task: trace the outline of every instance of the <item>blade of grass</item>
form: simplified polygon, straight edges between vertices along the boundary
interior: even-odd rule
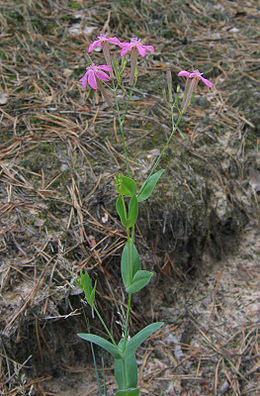
[[[102,396],[104,396],[103,395],[100,383],[97,367],[96,361],[94,348],[93,343],[90,343],[92,355],[92,358],[95,370],[96,379],[99,391],[99,395]],[[85,310],[84,312],[83,310],[85,319],[87,326],[87,327],[89,334],[91,330],[90,328],[89,321],[85,314]]]
[[[102,355],[101,361],[102,363],[102,370],[103,380],[104,396],[107,396],[106,380],[105,378],[104,363],[103,354]]]

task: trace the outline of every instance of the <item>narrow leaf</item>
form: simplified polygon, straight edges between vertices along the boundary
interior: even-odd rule
[[[136,195],[133,195],[130,200],[129,202],[128,211],[127,227],[129,227],[129,228],[134,226],[136,222],[138,214],[138,203]]]
[[[88,302],[92,307],[94,299],[95,295],[95,292],[97,281],[95,281],[95,285],[93,290],[92,285],[91,279],[88,273],[86,272],[83,274],[82,270],[80,273],[80,280],[77,281],[77,285],[84,291],[87,302]]]
[[[131,284],[132,280],[132,279],[137,271],[139,271],[141,267],[141,263],[139,255],[137,250],[132,240],[130,240],[130,243],[127,242],[124,247],[121,258],[121,274],[125,288],[126,288]],[[128,258],[129,250],[130,252],[130,264],[129,266]]]
[[[142,186],[139,193],[137,197],[138,202],[141,202],[147,199],[152,193],[155,187],[157,182],[164,171],[164,169],[162,169],[151,175],[153,176],[148,177]]]
[[[120,352],[118,348],[113,345],[113,344],[99,336],[93,334],[85,333],[78,333],[77,335],[81,338],[85,340],[93,343],[101,347],[111,354],[115,359],[118,358],[120,358]]]
[[[97,280],[95,280],[95,282],[94,286],[90,295],[89,301],[88,301],[91,306],[93,307],[95,296],[96,288],[97,284]]]
[[[116,202],[116,209],[118,214],[120,218],[120,220],[122,224],[126,229],[127,226],[127,220],[126,216],[124,203],[122,198],[121,195],[119,195]]]
[[[128,294],[133,293],[135,293],[139,291],[146,286],[149,282],[153,274],[151,272],[144,270],[140,270],[136,272],[132,280],[132,281],[128,287],[126,287],[126,290]]]
[[[90,277],[88,273],[86,271],[85,274],[82,275],[84,292],[85,292],[87,300],[89,299],[92,289],[92,286]]]
[[[135,352],[138,347],[152,334],[158,330],[164,323],[162,322],[156,322],[147,326],[134,336],[128,341],[126,349],[126,353],[131,352]]]

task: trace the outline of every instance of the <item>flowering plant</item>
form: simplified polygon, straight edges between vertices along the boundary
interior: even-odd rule
[[[89,52],[100,46],[103,50],[107,65],[97,66],[93,63],[88,67],[84,76],[80,80],[84,90],[88,84],[92,89],[101,91],[104,98],[116,116],[120,130],[126,165],[127,175],[117,174],[114,178],[115,187],[118,194],[116,202],[116,209],[122,225],[125,229],[127,240],[123,249],[121,259],[121,274],[125,290],[128,296],[128,301],[124,327],[124,333],[122,338],[117,344],[100,314],[95,303],[95,296],[97,280],[93,286],[88,272],[80,272],[80,278],[76,280],[77,285],[84,291],[87,302],[99,318],[111,341],[90,333],[78,333],[79,337],[89,342],[96,344],[104,349],[114,357],[114,372],[118,387],[116,395],[133,396],[138,396],[140,391],[137,387],[138,378],[135,352],[142,342],[159,329],[164,324],[160,322],[153,323],[145,327],[130,339],[128,335],[130,310],[132,294],[138,292],[148,284],[152,276],[152,272],[141,269],[141,261],[135,243],[135,225],[137,221],[139,204],[149,198],[164,170],[155,171],[161,158],[168,146],[182,118],[183,114],[191,103],[194,90],[201,79],[208,87],[212,87],[212,83],[203,77],[198,69],[193,72],[183,71],[179,72],[177,76],[183,76],[187,78],[181,105],[179,106],[180,88],[177,89],[177,94],[173,99],[172,78],[171,71],[167,69],[166,76],[168,90],[167,95],[164,89],[163,94],[171,110],[172,130],[170,136],[161,151],[147,178],[143,183],[141,188],[137,192],[137,184],[130,174],[124,131],[124,122],[131,94],[137,82],[138,74],[138,55],[145,56],[147,51],[152,53],[155,49],[150,45],[142,45],[140,39],[133,39],[129,42],[122,42],[116,37],[109,38],[105,35],[100,35],[89,47]],[[126,65],[125,56],[130,53],[131,66],[129,83],[131,87],[122,117],[117,92],[119,87],[123,88],[123,75]],[[109,45],[115,45],[121,48],[120,54],[122,59],[120,68],[118,61],[112,60]],[[175,123],[173,112],[174,107],[178,109],[179,115]]]

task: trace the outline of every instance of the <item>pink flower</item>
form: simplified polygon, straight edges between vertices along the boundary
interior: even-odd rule
[[[106,37],[106,34],[101,34],[98,36],[98,40],[96,40],[92,43],[89,46],[88,52],[92,52],[96,47],[99,48],[104,46],[104,44],[108,42],[112,44],[120,46],[119,45],[121,44],[119,39],[115,36],[110,38]]]
[[[85,74],[80,80],[82,84],[82,88],[85,89],[87,85],[87,82],[90,86],[90,87],[96,90],[100,84],[99,84],[101,79],[102,80],[106,82],[110,80],[110,78],[103,70],[110,72],[112,70],[111,66],[105,65],[101,65],[97,66],[96,67],[94,63],[92,65],[87,67],[86,70],[87,70]]]
[[[146,51],[154,52],[154,50],[153,46],[149,45],[142,45],[141,43],[141,39],[137,39],[133,38],[130,42],[124,42],[120,43],[120,46],[122,49],[120,53],[121,56],[123,56],[134,48],[136,48],[141,56],[144,57],[146,53]]]
[[[203,72],[201,74],[197,68],[194,72],[189,72],[185,70],[180,71],[177,76],[183,76],[188,78],[185,85],[184,95],[181,107],[182,108],[182,112],[183,114],[190,104],[193,98],[193,92],[197,85],[200,80],[201,80],[205,83],[204,84],[211,88],[213,85],[210,81],[202,77]]]
[[[130,78],[129,82],[131,86],[134,84],[135,77],[137,74],[137,63],[138,53],[143,57],[145,56],[146,52],[147,51],[154,52],[154,48],[152,46],[148,45],[142,45],[141,43],[141,39],[131,39],[131,41],[130,42],[126,42],[120,43],[120,47],[123,49],[120,51],[120,55],[123,56],[128,52],[132,53],[131,54],[131,65]]]
[[[110,38],[106,37],[106,34],[102,34],[98,36],[98,40],[96,40],[92,43],[89,46],[88,52],[92,52],[95,47],[99,48],[101,47],[103,49],[104,55],[106,62],[111,68],[110,72],[110,77],[113,78],[115,77],[113,72],[112,65],[112,61],[109,47],[109,43],[112,44],[120,46],[119,45],[121,44],[119,39],[115,36]]]
[[[178,76],[182,76],[187,77],[191,79],[198,79],[198,81],[202,80],[204,83],[206,85],[211,88],[213,86],[212,82],[211,82],[207,79],[202,77],[202,74],[204,73],[200,73],[198,69],[197,69],[193,71],[195,72],[190,72],[183,70],[178,73]]]

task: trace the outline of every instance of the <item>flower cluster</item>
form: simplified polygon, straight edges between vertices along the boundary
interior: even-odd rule
[[[144,57],[146,53],[146,51],[154,52],[154,50],[153,46],[149,45],[142,45],[141,43],[141,39],[132,38],[130,42],[124,42],[120,44],[120,46],[122,49],[120,53],[121,56],[123,56],[128,52],[132,52],[136,50],[142,57]]]
[[[105,69],[104,65],[96,66],[93,64],[87,68],[87,72],[85,74],[80,80],[82,83],[82,88],[86,88],[87,82],[91,88],[95,89],[99,88],[97,82],[99,80],[107,82],[112,78],[114,78],[111,55],[110,53],[109,44],[112,44],[121,47],[120,56],[122,57],[128,53],[132,54],[131,55],[131,63],[130,84],[132,85],[134,81],[134,77],[136,69],[137,59],[139,53],[143,58],[147,51],[154,52],[154,48],[150,45],[145,45],[141,44],[141,39],[133,39],[129,42],[121,42],[116,36],[108,38],[106,34],[102,34],[97,37],[99,38],[89,45],[88,52],[92,52],[96,48],[102,48],[104,53],[107,64],[111,69]],[[105,73],[98,70],[99,69],[109,71],[110,77]]]
[[[214,85],[209,80],[202,77],[203,73],[200,73],[198,69],[197,69],[192,72],[189,72],[185,70],[180,71],[178,74],[178,76],[182,76],[187,77],[190,79],[191,79],[204,82],[204,84],[211,88]]]
[[[198,69],[197,69],[192,72],[189,72],[185,70],[179,71],[178,76],[188,77],[186,82],[183,99],[181,107],[182,111],[183,114],[192,101],[194,89],[195,89],[197,85],[200,80],[206,85],[211,88],[214,85],[209,80],[201,76],[204,73],[200,73]]]
[[[211,89],[212,83],[208,80],[197,70],[190,72],[183,70],[179,72],[178,76],[187,77],[181,106],[179,108],[179,86],[177,90],[177,95],[173,97],[173,84],[171,70],[167,69],[166,76],[168,91],[168,101],[165,89],[163,94],[171,110],[172,130],[166,142],[160,151],[152,166],[148,176],[139,190],[138,184],[132,177],[129,165],[124,128],[129,102],[131,96],[137,80],[137,62],[138,56],[144,57],[147,52],[154,52],[154,48],[150,45],[143,45],[140,39],[135,38],[128,42],[122,42],[116,37],[108,37],[102,33],[89,47],[88,51],[92,52],[95,48],[102,48],[107,64],[97,65],[93,63],[86,68],[86,73],[80,80],[84,89],[88,85],[95,90],[99,89],[108,105],[112,107],[112,100],[109,94],[113,92],[115,105],[112,109],[116,120],[115,128],[119,127],[126,168],[127,176],[120,173],[114,176],[115,187],[118,194],[116,202],[116,210],[127,238],[123,248],[120,265],[121,275],[125,291],[128,295],[127,309],[124,315],[123,334],[121,340],[117,343],[98,310],[98,306],[95,302],[95,297],[97,282],[92,287],[92,281],[88,273],[80,273],[80,279],[75,280],[77,285],[84,293],[87,303],[91,306],[92,312],[96,313],[111,341],[97,335],[89,333],[77,333],[80,338],[101,347],[111,354],[114,359],[114,373],[118,386],[117,394],[139,396],[141,390],[137,388],[138,380],[138,369],[136,359],[136,350],[140,345],[144,341],[163,326],[163,322],[155,322],[145,327],[129,339],[129,323],[132,294],[137,293],[149,284],[153,272],[142,269],[141,260],[135,242],[135,227],[139,212],[138,205],[150,197],[165,169],[155,170],[168,147],[178,127],[184,113],[192,100],[194,90],[200,80]],[[131,62],[130,81],[131,88],[124,108],[118,100],[118,86],[125,93],[122,78],[126,64],[126,57],[129,53]],[[119,46],[122,59],[120,67],[117,61],[112,61],[110,50],[110,44]],[[175,105],[180,113],[175,123],[174,110]],[[108,84],[112,78],[112,85]],[[99,382],[100,395],[102,393]]]
[[[116,45],[120,45],[120,40],[115,36],[110,38],[106,37],[106,34],[103,34],[99,35],[97,40],[96,40],[92,43],[89,46],[88,52],[92,52],[95,48],[104,48],[108,43]]]
[[[138,55],[145,56],[147,51],[154,53],[154,48],[150,45],[144,45],[141,43],[141,39],[133,38],[128,42],[121,42],[116,36],[108,38],[106,34],[100,34],[97,39],[89,45],[88,52],[92,52],[96,48],[102,48],[107,65],[96,66],[94,63],[86,68],[86,73],[80,80],[83,89],[85,89],[88,83],[95,91],[98,87],[107,101],[111,106],[111,101],[101,81],[107,82],[115,78],[109,44],[115,45],[121,48],[120,54],[122,58],[128,53],[130,54],[131,66],[130,77],[129,81],[130,85],[134,84],[137,73],[137,63]],[[201,76],[204,75],[197,69],[192,72],[190,72],[183,70],[178,73],[178,76],[188,77],[185,86],[183,101],[181,108],[183,114],[191,102],[194,90],[198,83],[201,81],[210,88],[214,85],[207,79]],[[171,77],[169,69],[167,72],[167,78],[169,91],[170,103],[172,100],[172,89],[169,82]],[[109,72],[109,76],[106,72]]]

